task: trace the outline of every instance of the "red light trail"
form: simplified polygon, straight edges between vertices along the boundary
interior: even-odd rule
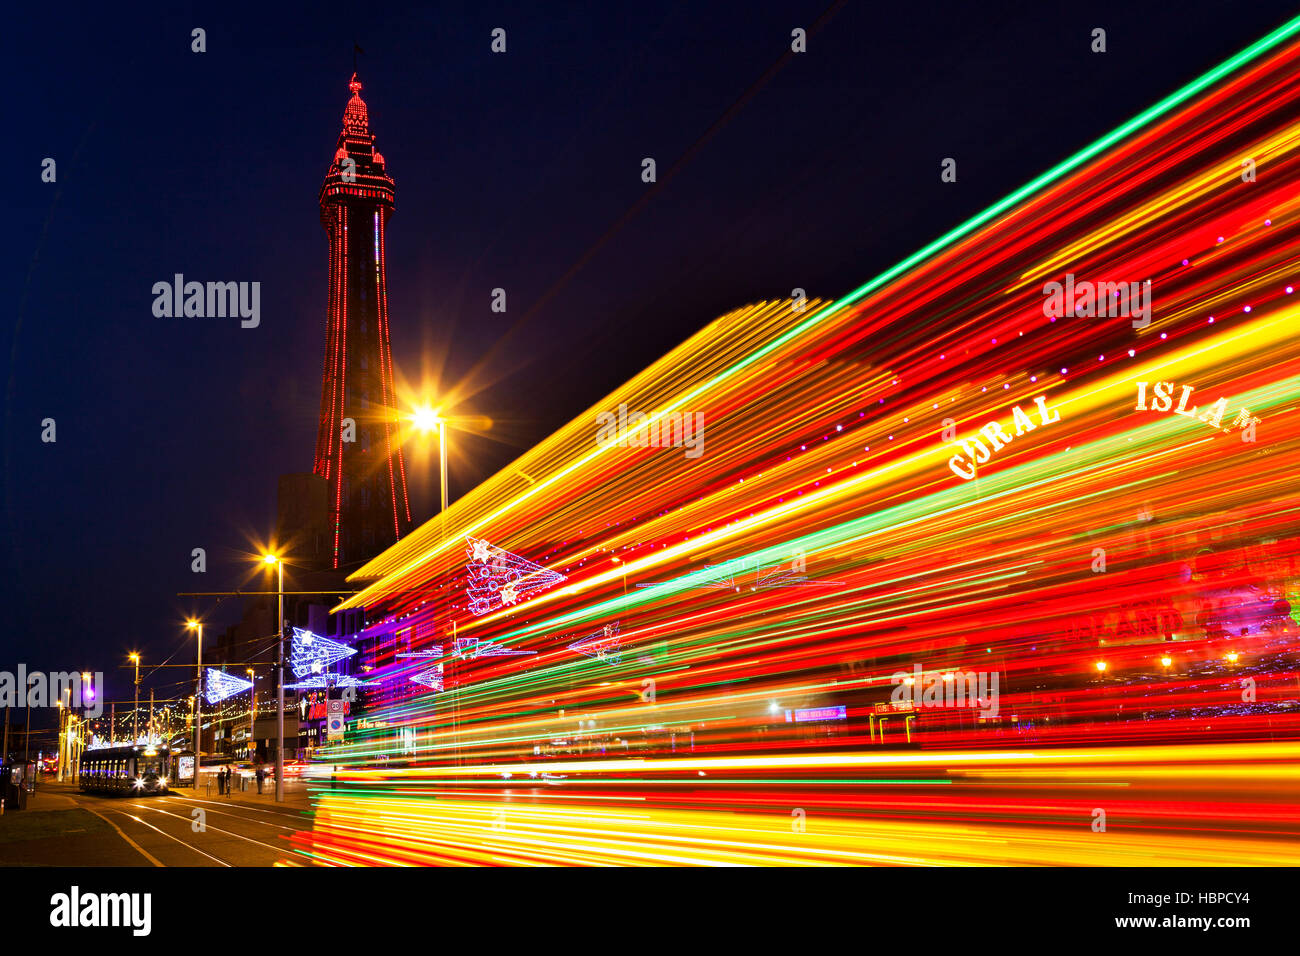
[[[432,521],[357,572],[366,589],[341,606],[368,608],[367,679],[385,683],[350,743],[329,750],[349,788],[319,791],[316,828],[301,841],[320,861],[343,863],[1296,863],[1300,700],[1296,631],[1300,513],[1300,307],[1292,291],[1300,270],[1300,20],[1287,26],[838,302],[763,302],[725,315],[465,497]],[[472,614],[466,594],[466,546],[476,539],[565,579]],[[644,430],[675,415],[703,417],[699,457],[661,442],[598,442],[598,421],[624,407],[645,412]],[[1044,308],[1067,280],[1108,296],[1107,308]],[[456,653],[457,641],[509,649],[522,655]],[[442,662],[442,692],[410,679]],[[396,657],[436,645],[443,657]],[[574,651],[601,633],[600,653]]]

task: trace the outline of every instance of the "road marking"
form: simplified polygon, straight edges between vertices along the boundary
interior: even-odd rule
[[[233,803],[225,800],[211,800],[188,796],[176,792],[170,802],[185,800],[234,808],[244,809],[249,811],[273,815],[290,816],[297,818],[305,817],[310,818],[312,814],[311,808],[293,809],[277,809]]]
[[[229,815],[244,822],[275,827],[292,832],[298,832],[305,828],[301,826],[296,827],[257,819],[227,810],[210,809],[204,812]],[[286,814],[254,808],[249,808],[259,812],[282,816]],[[136,806],[145,809],[154,809],[153,807],[142,804],[136,804]],[[170,804],[177,801],[169,801]],[[198,801],[202,802],[212,802],[210,801]],[[230,805],[222,804],[229,807]]]
[[[286,846],[268,844],[258,840],[244,836],[233,831],[223,829],[213,826],[206,826],[204,832],[213,832],[225,834],[281,853],[288,852],[303,855],[302,851]],[[191,818],[172,813],[155,806],[147,806],[146,808],[186,822],[191,822]],[[249,822],[261,822],[259,821],[245,821]]]
[[[195,846],[184,841],[152,825],[133,815],[121,810],[115,810],[112,812],[118,812],[155,831],[212,860],[223,866],[232,867],[233,864],[228,863],[199,849]],[[158,865],[163,866],[160,862]]]
[[[82,807],[99,817],[111,826],[126,842],[140,853],[156,867],[164,867],[164,864],[159,861],[134,841],[120,828],[112,821],[102,814],[90,807]]]

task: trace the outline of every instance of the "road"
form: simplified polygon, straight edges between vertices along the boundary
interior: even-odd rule
[[[289,842],[292,835],[311,826],[304,784],[295,782],[286,788],[286,802],[276,806],[272,794],[238,793],[228,798],[185,789],[163,796],[135,798],[84,794],[68,784],[43,782],[25,810],[0,816],[0,863],[7,865],[68,866],[245,866],[310,865],[310,861]]]

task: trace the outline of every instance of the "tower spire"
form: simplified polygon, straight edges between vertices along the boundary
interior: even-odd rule
[[[368,109],[360,94],[362,85],[354,71],[348,85],[350,93],[334,157],[319,194],[321,221],[330,243],[326,346],[314,471],[328,482],[329,529],[333,545],[333,567],[351,565],[370,558],[405,535],[411,523],[398,413],[388,320],[386,269],[386,226],[394,207],[394,185],[368,125]]]

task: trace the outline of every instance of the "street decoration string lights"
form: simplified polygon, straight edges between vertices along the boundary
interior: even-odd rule
[[[513,605],[531,594],[547,589],[565,580],[565,576],[489,543],[488,541],[467,535],[468,579],[467,589],[472,614],[483,615],[507,605]]]
[[[214,668],[207,668],[206,673],[204,696],[209,704],[215,704],[232,696],[248,690],[253,687],[253,682],[238,677]]]
[[[311,676],[294,683],[286,684],[286,688],[295,689],[325,689],[338,687],[345,688],[374,687],[380,686],[380,682],[363,680],[352,676],[333,673],[325,673]]]
[[[307,675],[323,674],[327,666],[357,653],[356,648],[316,635],[304,629],[293,627],[293,636],[291,642],[290,665],[295,677],[301,678]]]
[[[444,672],[443,665],[437,664],[410,677],[410,681],[439,692],[444,691]]]
[[[440,661],[408,678],[410,681],[440,692],[444,690],[444,665]],[[438,659],[443,657],[444,649],[442,645],[434,645],[427,648],[412,652],[405,652],[394,655],[399,659]]]
[[[538,651],[506,647],[492,642],[483,642],[476,638],[455,638],[453,642],[453,653],[458,657],[473,659],[489,657],[501,657],[534,655]]]
[[[606,663],[615,664],[621,660],[619,629],[619,622],[614,622],[605,626],[599,631],[568,645],[568,649],[583,655]]]

